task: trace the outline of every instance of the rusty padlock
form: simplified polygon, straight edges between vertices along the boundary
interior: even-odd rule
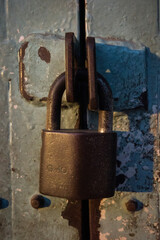
[[[40,192],[46,195],[55,196],[70,199],[92,199],[110,197],[114,195],[115,187],[116,152],[116,133],[112,132],[112,96],[111,92],[102,76],[98,75],[98,91],[102,94],[99,94],[99,122],[98,131],[78,129],[60,129],[61,98],[65,89],[65,74],[63,73],[55,80],[50,89],[47,105],[47,126],[45,130],[42,130],[42,145],[41,154],[40,177]]]

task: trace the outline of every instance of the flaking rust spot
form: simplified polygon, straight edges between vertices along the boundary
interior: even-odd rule
[[[25,55],[25,51],[28,46],[28,42],[24,42],[21,46],[21,47],[19,51],[19,56],[22,61],[23,61]]]
[[[51,56],[49,51],[47,51],[49,50],[44,47],[40,47],[38,51],[38,54],[41,59],[42,60],[46,62],[46,63],[50,63]]]

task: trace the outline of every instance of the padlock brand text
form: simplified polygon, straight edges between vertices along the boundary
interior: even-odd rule
[[[50,172],[52,172],[62,174],[67,174],[67,169],[65,167],[57,166],[56,167],[50,164],[47,166],[47,170]]]

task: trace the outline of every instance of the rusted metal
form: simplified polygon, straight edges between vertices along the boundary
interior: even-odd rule
[[[94,199],[98,198],[111,197],[114,195],[115,187],[115,167],[116,163],[115,159],[116,145],[116,134],[112,133],[100,133],[93,131],[77,131],[65,130],[51,132],[46,130],[42,134],[43,143],[42,150],[40,188],[40,192],[46,195],[55,196],[70,199]],[[92,147],[96,145],[96,148]]]
[[[89,102],[88,106],[89,110],[97,110],[98,108],[98,102],[97,85],[96,67],[95,49],[95,38],[93,37],[87,37],[86,44],[87,53],[87,57],[88,67],[87,65],[88,71],[88,84],[89,98]]]
[[[97,240],[101,239],[99,237],[99,228],[100,226],[99,221],[101,216],[99,208],[101,200],[102,199],[94,199],[92,200],[93,199],[89,200],[89,222],[90,236],[90,240]]]
[[[111,111],[105,111],[101,110],[100,112],[99,110],[99,118],[98,131],[103,133],[112,132],[112,125],[113,119],[113,115]]]
[[[75,130],[67,129],[60,130],[60,120],[61,100],[65,87],[65,74],[63,73],[55,80],[50,89],[47,104],[47,123],[46,130],[42,130],[42,148],[40,178],[40,192],[47,195],[62,197],[70,199],[93,199],[97,198],[110,197],[114,195],[115,185],[116,150],[116,133],[110,132],[105,133],[106,122],[108,119],[101,120],[101,128],[99,127],[98,131],[94,131],[82,129]],[[102,79],[99,74],[98,85],[100,90],[99,99],[99,109],[105,111],[111,111],[112,107],[110,104],[112,104],[112,96],[111,92],[103,78]],[[105,113],[100,116],[106,117]],[[82,76],[86,74],[82,71]],[[92,147],[96,145],[96,148]]]
[[[44,197],[41,195],[35,194],[37,195],[32,196],[31,201],[31,206],[36,209],[43,208],[45,203]]]
[[[38,54],[42,61],[45,61],[46,63],[50,63],[51,57],[49,50],[44,47],[40,47],[38,51]]]
[[[63,218],[68,220],[70,226],[71,226],[78,229],[79,235],[79,239],[82,240],[86,238],[82,238],[82,228],[83,224],[82,219],[83,221],[82,216],[82,201],[80,200],[68,200],[68,203],[65,209],[62,213],[62,216]]]
[[[133,212],[137,211],[138,207],[138,203],[135,199],[131,199],[125,204],[128,211]]]
[[[66,33],[65,38],[65,60],[66,70],[65,74],[66,92],[67,101],[70,102],[75,102],[76,100],[75,76],[76,70],[75,65],[76,67],[75,60],[75,40],[74,33]],[[87,52],[87,56],[88,66],[87,65],[88,71],[88,82],[89,100],[89,104],[88,106],[89,110],[97,110],[98,108],[98,104],[97,83],[96,69],[95,56],[95,39],[92,37],[88,37],[86,41]]]
[[[46,102],[47,100],[47,98],[45,97],[39,98],[35,96],[29,94],[26,90],[25,73],[25,66],[23,62],[23,61],[25,54],[26,49],[28,46],[28,42],[24,42],[26,43],[23,43],[19,50],[19,86],[20,92],[23,98],[24,98],[28,101],[30,102],[34,102],[36,104],[39,102]]]
[[[74,33],[69,32],[71,33],[65,33],[65,67],[66,69],[65,74],[65,78],[66,94],[66,98],[68,102],[75,102],[75,90],[76,92],[75,85],[75,70],[76,72],[75,65],[75,55],[74,44],[75,40]]]

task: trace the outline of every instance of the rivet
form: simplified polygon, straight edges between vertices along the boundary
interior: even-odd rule
[[[31,206],[36,209],[43,208],[45,203],[45,200],[43,196],[41,195],[35,194],[37,195],[34,195],[31,199]]]
[[[137,203],[136,199],[132,199],[130,200],[126,203],[125,204],[128,211],[133,212],[137,211],[138,207],[138,201]]]

